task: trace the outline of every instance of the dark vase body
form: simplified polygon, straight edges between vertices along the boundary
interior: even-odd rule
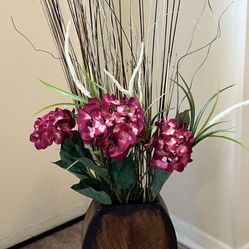
[[[87,212],[83,225],[83,243],[82,248],[85,249],[177,249],[177,242],[174,228],[165,205],[161,197],[159,197],[156,202],[152,203],[104,206],[94,201],[91,204]]]

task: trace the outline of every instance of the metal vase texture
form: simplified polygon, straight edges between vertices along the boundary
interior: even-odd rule
[[[156,201],[152,203],[138,204],[117,205],[105,206],[100,204],[95,201],[92,202],[86,214],[83,226],[82,249],[177,249],[177,241],[175,231],[167,210],[166,206],[161,197],[159,196]]]

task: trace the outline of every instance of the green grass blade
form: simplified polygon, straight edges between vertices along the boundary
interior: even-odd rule
[[[164,114],[164,112],[167,112],[174,109],[175,108],[167,108],[163,110],[156,114],[151,120],[150,124],[153,125],[156,119],[162,114]]]
[[[222,122],[218,122],[208,126],[201,132],[196,136],[195,137],[196,140],[204,134],[209,130],[214,127],[221,124],[227,123],[229,121],[220,121]]]
[[[170,80],[175,83],[175,84],[181,88],[185,95],[188,101],[190,109],[190,129],[192,132],[192,126],[194,122],[195,113],[194,109],[195,111],[195,105],[192,99],[189,95],[188,91],[180,84],[176,81],[172,79]]]
[[[195,105],[194,98],[192,94],[191,90],[187,83],[183,77],[180,73],[178,73],[186,88],[191,102],[190,110],[191,116],[190,129],[192,130],[194,125],[195,119],[195,108],[196,110]]]
[[[60,93],[60,94],[70,98],[73,100],[78,101],[82,103],[86,103],[87,102],[86,99],[83,98],[79,96],[75,95],[63,90],[56,87],[47,83],[47,82],[40,80],[41,84],[42,83],[50,89],[58,93]]]
[[[107,89],[104,87],[100,85],[95,82],[91,67],[90,66],[89,64],[90,72],[90,77],[86,70],[84,64],[83,65],[82,70],[87,83],[90,87],[94,95],[94,96],[99,97],[100,94],[96,87],[97,87],[102,90],[102,91],[107,92]]]
[[[249,151],[249,147],[248,147],[239,141],[230,137],[229,137],[222,135],[213,135],[210,137],[225,139],[235,143],[239,145],[245,149]]]
[[[195,146],[199,143],[205,139],[209,137],[211,137],[219,133],[222,133],[231,132],[230,130],[232,129],[219,129],[221,130],[216,130],[205,134],[200,137],[194,141],[193,146]]]
[[[199,131],[197,135],[198,136],[206,127],[208,123],[211,119],[213,115],[213,113],[214,113],[218,103],[219,98],[219,94],[217,94],[216,99],[207,118],[202,126]]]
[[[77,104],[71,103],[55,103],[57,104],[52,104],[41,109],[32,115],[32,117],[33,117],[48,109],[55,107],[62,106],[77,106]]]
[[[206,110],[210,104],[213,100],[214,99],[218,96],[217,95],[229,89],[230,88],[231,88],[235,85],[231,85],[222,89],[211,97],[203,107],[199,113],[197,117],[194,125],[193,132],[195,133],[203,116]]]
[[[154,100],[148,107],[145,111],[145,113],[146,113],[152,108],[155,103],[159,101],[162,97],[166,95],[168,93],[163,93],[163,94]]]
[[[99,98],[100,98],[100,93],[96,86],[96,83],[93,76],[91,66],[89,66],[90,73],[87,73],[85,69],[83,69],[85,78],[87,83],[89,86],[92,92],[94,97]]]

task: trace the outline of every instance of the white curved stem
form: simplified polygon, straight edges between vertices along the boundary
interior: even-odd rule
[[[117,81],[113,75],[106,70],[104,70],[105,74],[111,79],[118,89],[118,90],[129,97],[133,97],[132,96],[129,91],[128,91],[122,87],[118,81]]]
[[[70,73],[73,80],[78,89],[83,93],[86,97],[91,98],[91,95],[89,91],[84,87],[82,83],[78,78],[74,67],[70,56],[69,49],[69,36],[70,24],[70,20],[67,26],[65,40],[64,49],[66,62]]]
[[[241,102],[234,105],[226,109],[213,118],[209,123],[209,125],[211,125],[217,122],[223,118],[224,117],[228,115],[233,111],[243,106],[245,106],[249,105],[249,100],[247,100],[242,102]]]
[[[144,42],[142,42],[141,47],[140,54],[136,68],[134,70],[130,80],[128,90],[131,94],[133,96],[135,91],[134,86],[135,79],[137,74],[138,73],[141,66],[142,66],[144,54]]]

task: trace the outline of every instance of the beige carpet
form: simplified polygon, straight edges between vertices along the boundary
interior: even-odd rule
[[[23,247],[20,248],[22,249],[81,249],[81,228],[82,224],[78,223],[74,225],[55,233],[31,244]],[[178,249],[188,249],[184,247],[179,245]]]
[[[55,233],[31,244],[20,248],[23,249],[81,249],[81,223],[79,223],[72,226]]]

